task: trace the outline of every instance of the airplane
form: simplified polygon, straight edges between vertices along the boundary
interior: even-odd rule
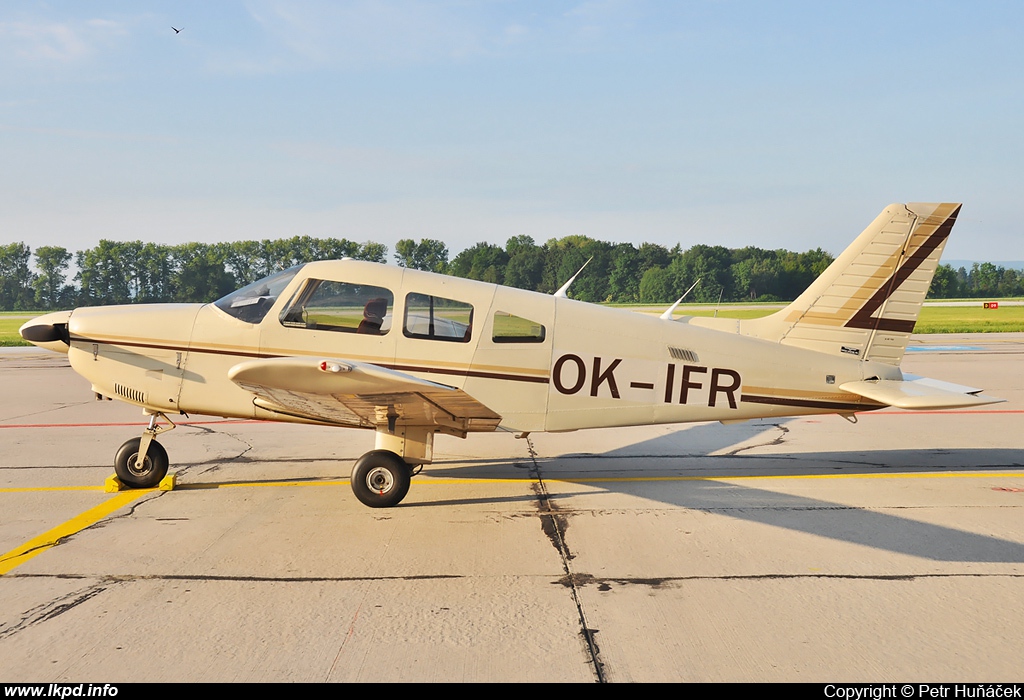
[[[796,300],[770,316],[749,320],[671,316],[674,307],[659,317],[572,300],[562,290],[552,295],[353,259],[304,263],[273,274],[209,304],[166,304],[87,307],[47,314],[22,325],[21,336],[38,346],[67,354],[72,368],[90,382],[97,399],[115,399],[140,406],[150,422],[141,435],[125,442],[115,454],[115,474],[126,488],[154,488],[166,474],[170,460],[155,436],[176,427],[169,415],[192,414],[358,428],[376,431],[375,448],[356,460],[349,479],[356,498],[370,507],[396,507],[408,493],[412,477],[432,461],[435,433],[459,436],[499,430],[522,434],[627,426],[837,414],[855,422],[855,413],[890,407],[913,410],[971,407],[1000,402],[974,388],[904,374],[899,366],[947,239],[962,205],[953,203],[890,204]]]

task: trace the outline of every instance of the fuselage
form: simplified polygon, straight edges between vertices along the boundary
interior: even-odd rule
[[[557,431],[642,424],[744,419],[817,413],[851,413],[881,405],[838,389],[846,381],[901,378],[897,367],[800,348],[655,317],[497,285],[366,262],[343,260],[308,263],[269,287],[226,298],[215,304],[145,305],[85,308],[37,319],[67,322],[67,350],[72,367],[90,382],[96,394],[140,405],[151,412],[200,414],[242,418],[297,420],[254,405],[254,395],[229,380],[229,369],[253,358],[309,357],[367,362],[461,389],[501,416],[500,428],[518,431]]]

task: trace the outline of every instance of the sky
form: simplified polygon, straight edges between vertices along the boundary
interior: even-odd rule
[[[403,238],[445,240],[452,255],[481,241],[503,245],[510,236],[529,235],[538,243],[573,234],[617,242],[826,250],[837,255],[889,202],[952,201],[965,203],[944,258],[998,262],[1024,259],[1021,219],[1014,213],[1024,198],[1024,4],[1017,2],[819,2],[558,0],[344,1],[261,0],[90,2],[0,2],[0,241],[83,250],[103,239],[168,243],[229,241],[309,235],[393,244]]]

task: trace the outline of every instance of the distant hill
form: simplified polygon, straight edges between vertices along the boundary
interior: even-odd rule
[[[955,271],[962,267],[970,271],[975,262],[981,263],[987,261],[953,260],[941,259],[941,264],[950,265]],[[1005,269],[1012,269],[1024,271],[1024,261],[988,261],[997,267],[1001,267]]]

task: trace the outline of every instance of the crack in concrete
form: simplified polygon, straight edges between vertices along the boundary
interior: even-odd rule
[[[232,457],[214,459],[182,465],[178,470],[178,475],[190,474],[200,467],[207,467],[196,472],[196,476],[200,476],[218,471],[224,463],[228,463],[249,461],[244,456],[253,449],[253,445],[237,435],[231,432],[201,425],[190,424],[181,426],[195,429],[208,435],[217,435],[226,437],[241,443],[245,448]]]
[[[1,422],[5,423],[9,423],[13,421],[33,416],[41,415],[52,412],[56,412],[93,403],[95,402],[91,401],[85,401],[70,403],[66,403],[53,406],[37,411],[8,417]]]
[[[573,582],[578,585],[598,584],[601,591],[610,591],[612,583],[622,585],[640,585],[655,588],[661,588],[668,584],[691,581],[761,581],[818,579],[873,581],[898,581],[907,582],[922,579],[965,578],[1024,578],[1024,573],[972,573],[950,572],[944,573],[901,574],[850,574],[828,573],[772,573],[766,574],[704,575],[675,576],[647,578],[635,577],[618,578],[614,577],[594,577],[587,575],[579,575]]]
[[[57,616],[113,585],[124,583],[156,581],[181,582],[302,583],[333,583],[478,579],[474,576],[447,574],[431,574],[380,576],[266,576],[183,574],[102,575],[31,573],[4,575],[5,579],[97,580],[95,584],[31,609],[26,615],[38,610],[46,610],[33,618],[39,621]],[[552,584],[573,588],[597,584],[603,590],[611,590],[610,584],[637,585],[660,588],[672,583],[692,581],[759,581],[821,579],[878,581],[907,581],[950,578],[1024,579],[1024,573],[1003,572],[999,573],[957,572],[904,574],[783,573],[749,574],[715,574],[655,577],[623,577],[607,576],[599,577],[586,573],[572,572],[556,580]],[[5,635],[4,627],[0,624],[0,639]],[[69,604],[61,602],[77,595]]]
[[[896,505],[883,506],[809,505],[779,505],[713,506],[691,506],[688,510],[703,513],[720,513],[725,514],[734,513],[772,511],[781,512],[848,511],[862,512],[868,510],[875,512],[900,511],[924,511],[954,508],[959,510],[968,509],[1017,509],[1024,508],[1023,503],[997,505],[985,504],[977,504],[953,506],[917,505],[902,506]],[[667,506],[660,508],[560,508],[557,516],[563,520],[572,517],[581,516],[661,514],[667,512],[680,512],[676,506]],[[508,518],[535,517],[531,514],[510,513],[504,516]]]
[[[110,586],[112,582],[102,580],[83,589],[79,589],[40,604],[26,611],[19,621],[9,626],[0,624],[0,639],[6,639],[34,626],[55,618],[67,612],[103,592]],[[4,578],[13,578],[17,577],[8,575]]]
[[[56,546],[72,541],[76,537],[93,529],[100,529],[117,520],[133,517],[137,509],[146,504],[170,493],[169,491],[152,490],[151,492],[143,494],[136,499],[122,506],[119,510],[126,509],[123,513],[116,511],[105,516],[87,526],[60,539],[55,545]],[[122,493],[130,493],[132,489],[122,490]]]
[[[539,461],[531,439],[526,436],[530,458],[532,465],[529,472],[534,481],[531,487],[538,499],[537,505],[543,531],[559,554],[565,576],[561,581],[565,581],[569,589],[579,617],[581,632],[598,684],[607,682],[604,664],[600,656],[600,651],[596,638],[597,630],[589,627],[576,578],[581,575],[572,571],[571,562],[574,557],[567,545],[565,535],[568,524],[564,514],[559,513],[557,505],[552,502],[541,474]]]
[[[790,432],[788,427],[780,423],[776,423],[771,425],[781,432],[780,434],[771,440],[764,442],[737,448],[731,451],[717,456],[734,456],[744,451],[762,447],[767,447],[780,445],[784,442],[787,435]]]
[[[95,579],[106,584],[145,581],[195,581],[234,582],[301,583],[383,581],[411,581],[473,578],[468,576],[451,574],[433,574],[378,576],[267,576],[245,575],[179,574],[117,574],[95,575],[75,574],[24,573],[4,575],[4,579],[37,579],[41,578],[74,580]]]

